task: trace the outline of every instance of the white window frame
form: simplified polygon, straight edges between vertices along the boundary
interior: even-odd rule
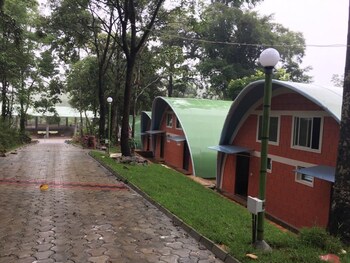
[[[173,114],[171,112],[167,112],[169,113],[166,113],[166,127],[171,128],[173,127]],[[170,124],[169,126],[168,122],[169,118],[168,120],[168,117],[171,116],[171,121],[169,121]]]
[[[303,179],[303,174],[296,172],[295,173],[295,180],[298,184],[299,183],[306,185],[310,187],[313,187],[314,185],[314,177],[309,176],[313,179],[311,181],[309,180]],[[296,166],[296,170],[298,169],[305,168],[301,166]]]
[[[175,129],[176,128],[178,130],[182,130],[182,126],[178,118],[176,117]],[[180,126],[181,127],[178,127],[178,123]]]
[[[320,115],[310,114],[296,114],[292,115],[292,123],[291,130],[292,128],[291,137],[291,148],[301,150],[310,152],[321,153],[322,149],[323,134],[324,124],[324,117]],[[313,149],[310,147],[295,145],[294,146],[295,127],[295,118],[320,118],[320,122],[319,147],[318,149]]]
[[[273,117],[278,119],[277,132],[277,140],[276,142],[272,141],[269,140],[268,143],[269,144],[278,146],[279,145],[280,135],[280,127],[281,117],[280,115],[270,114],[270,118]],[[262,118],[262,114],[258,114],[257,117],[256,137],[256,141],[261,143],[261,140],[259,138],[259,120],[261,116]]]

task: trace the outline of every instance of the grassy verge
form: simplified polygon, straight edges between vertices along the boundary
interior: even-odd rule
[[[216,243],[225,246],[229,253],[242,262],[252,262],[245,255],[248,253],[253,253],[259,257],[255,262],[266,262],[270,263],[274,262],[278,263],[283,262],[305,262],[309,263],[320,262],[319,255],[327,254],[335,251],[326,251],[326,249],[309,242],[310,238],[306,239],[301,239],[297,235],[287,232],[283,232],[267,222],[265,226],[265,239],[273,249],[273,253],[263,253],[252,248],[251,243],[251,216],[245,208],[230,201],[213,191],[205,188],[182,174],[157,164],[151,164],[147,166],[131,165],[118,164],[113,160],[98,152],[92,152],[92,156],[104,163],[125,179],[138,187],[152,198],[199,232]],[[350,262],[350,257],[343,256],[342,262]]]

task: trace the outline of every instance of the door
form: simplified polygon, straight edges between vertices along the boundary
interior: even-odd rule
[[[187,141],[184,141],[184,146],[183,161],[183,169],[187,171],[188,171],[189,167],[189,165],[190,155],[188,146]]]
[[[160,137],[160,158],[164,158],[164,141],[165,137],[164,139],[164,134],[161,134]]]
[[[236,157],[236,171],[235,190],[235,194],[243,197],[247,197],[248,190],[249,172],[249,167],[250,157],[248,153],[238,153]]]

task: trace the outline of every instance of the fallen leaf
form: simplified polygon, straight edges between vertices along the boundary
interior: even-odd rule
[[[253,254],[246,254],[246,258],[247,257],[251,259],[258,259],[258,256],[257,256]]]
[[[41,191],[45,191],[48,190],[49,187],[48,184],[42,184],[41,186],[40,184],[40,189]]]

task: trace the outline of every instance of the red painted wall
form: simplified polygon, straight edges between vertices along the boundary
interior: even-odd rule
[[[181,169],[183,169],[183,163],[184,145],[187,141],[177,142],[167,139],[167,135],[176,136],[176,135],[180,136],[184,136],[184,133],[182,129],[176,129],[176,114],[168,109],[163,113],[162,121],[159,129],[165,131],[164,138],[164,155],[163,159],[165,163],[169,164],[171,166]],[[158,133],[157,138],[155,156],[156,158],[160,158],[161,135]],[[166,117],[168,113],[171,113],[173,118],[172,127],[167,127],[166,122]],[[193,174],[192,166],[192,162],[189,156],[189,167],[188,172]]]
[[[327,225],[330,202],[331,183],[315,178],[314,183],[312,187],[306,185],[295,181],[295,166],[273,160],[272,163],[272,172],[267,174],[266,199],[266,209],[267,213],[284,222],[296,228],[315,225],[324,227]],[[292,128],[292,112],[301,113],[308,111],[322,111],[322,109],[307,99],[296,93],[292,93],[275,96],[272,100],[271,114],[286,110],[280,116],[280,134],[278,146],[269,144],[268,154],[309,163],[335,166],[339,133],[339,124],[330,116],[323,117],[323,133],[321,153],[311,152],[291,148]],[[257,121],[258,115],[251,113],[240,128],[232,144],[246,147],[260,153],[260,142],[256,142],[257,132]],[[223,174],[222,189],[230,194],[234,194],[235,173],[235,159],[234,155],[229,155],[224,165]],[[250,159],[248,195],[254,196],[258,196],[260,162],[260,158],[253,154]],[[262,109],[261,105],[256,110],[258,111]]]

